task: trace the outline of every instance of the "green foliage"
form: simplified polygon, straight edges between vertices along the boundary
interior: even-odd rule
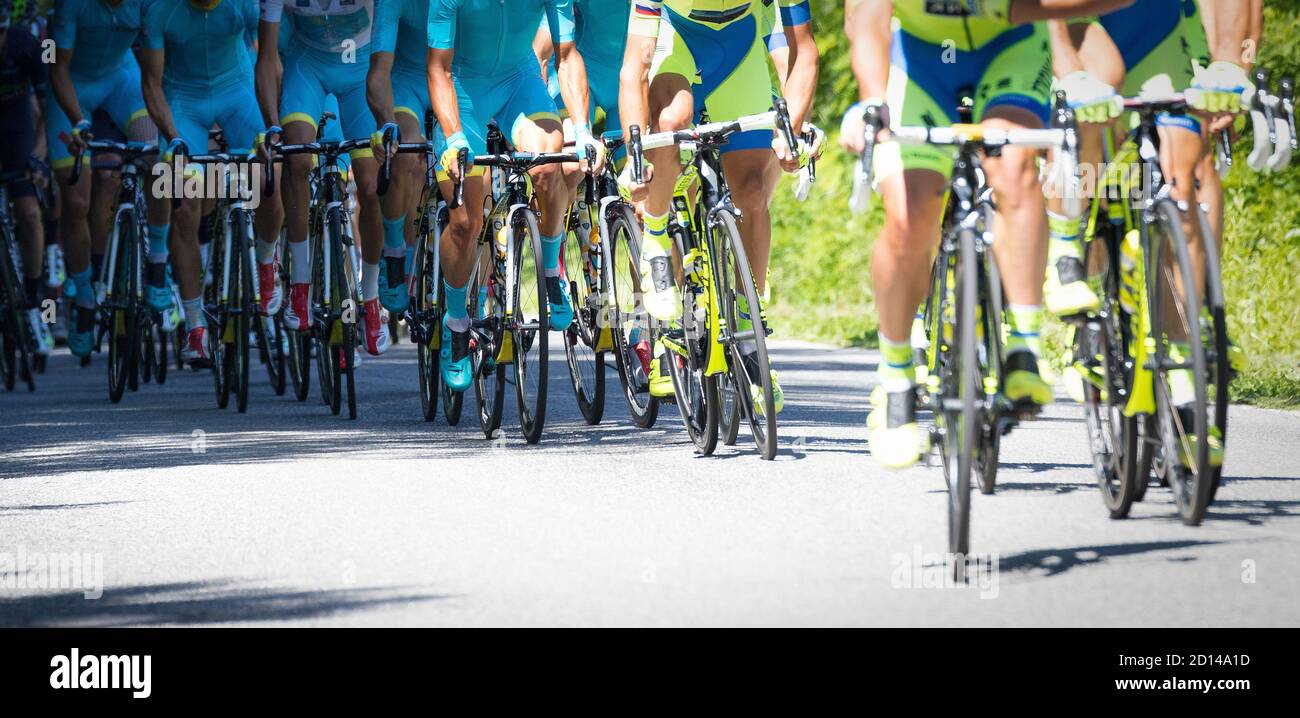
[[[856,98],[856,85],[849,67],[848,44],[843,32],[843,3],[830,0],[813,3],[815,29],[822,56],[815,112],[815,122],[833,133],[811,195],[805,204],[794,201],[788,178],[778,192],[772,210],[774,235],[769,316],[779,334],[847,345],[866,346],[875,344],[876,319],[871,288],[871,247],[882,220],[878,206],[865,216],[850,215],[848,205],[851,159],[838,149],[834,132],[844,111]],[[1300,261],[1300,166],[1276,175],[1258,175],[1245,166],[1246,142],[1239,142],[1237,161],[1225,184],[1225,242],[1223,260],[1230,334],[1247,356],[1247,370],[1234,382],[1233,399],[1272,405],[1300,406]],[[1275,80],[1282,75],[1300,76],[1300,0],[1267,0],[1265,10],[1265,36],[1259,51],[1259,65],[1271,69]],[[1049,323],[1044,340],[1058,367],[1069,337],[1064,326]]]

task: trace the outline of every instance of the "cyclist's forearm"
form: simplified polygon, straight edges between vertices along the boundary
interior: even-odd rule
[[[548,72],[548,62],[553,54],[555,49],[551,40],[549,29],[546,23],[542,23],[533,41],[533,47],[534,53],[538,60],[543,79],[546,79]]]
[[[259,24],[258,39],[258,52],[255,68],[255,91],[264,122],[268,127],[279,124],[279,102],[281,75],[283,70],[278,50],[279,24],[263,22]]]
[[[782,93],[787,101],[793,127],[798,133],[810,113],[814,97],[818,73],[818,51],[814,37],[811,31],[811,24],[807,23],[785,30],[791,51],[791,60],[789,73],[782,88]]]
[[[1257,8],[1251,0],[1201,0],[1201,9],[1213,60],[1230,62],[1240,65],[1248,64],[1247,41],[1251,39],[1252,28],[1257,24],[1254,17],[1257,10],[1262,14],[1262,6]]]
[[[366,93],[367,102],[378,126],[390,123],[395,123],[395,111],[391,75],[392,55],[388,53],[373,53],[371,59],[371,63],[367,74]]]
[[[141,90],[147,111],[150,118],[161,133],[163,142],[179,137],[179,133],[174,125],[174,119],[162,87],[163,61],[163,50],[146,50],[141,53]],[[194,151],[199,152],[206,148],[190,148]]]
[[[462,131],[459,116],[458,102],[451,71],[451,51],[430,48],[428,52],[428,87],[435,114],[446,138]]]
[[[884,98],[887,93],[892,38],[891,28],[893,4],[890,0],[846,0],[845,29],[851,44],[851,66],[858,83],[859,99]]]
[[[1016,24],[1022,24],[1041,21],[1103,14],[1129,6],[1135,0],[1013,0],[1010,6],[1010,21]]]
[[[73,127],[80,123],[84,119],[81,113],[74,86],[70,76],[69,69],[73,54],[72,50],[56,50],[56,61],[50,69],[50,83],[55,99]]]
[[[650,132],[648,94],[649,74],[656,38],[629,34],[625,51],[624,61],[620,73],[619,109],[623,124],[625,138],[631,126],[639,126],[643,132]]]
[[[572,43],[563,43],[558,49],[557,54],[561,96],[572,120],[576,124],[589,122],[590,114],[590,99],[585,64],[581,56]]]

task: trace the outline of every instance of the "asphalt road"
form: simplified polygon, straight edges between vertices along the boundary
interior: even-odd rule
[[[1202,527],[1180,524],[1169,491],[1153,487],[1128,520],[1108,520],[1092,476],[1079,406],[1061,402],[1005,440],[997,494],[973,497],[972,550],[997,555],[997,568],[969,587],[943,587],[937,554],[947,548],[944,482],[937,466],[890,474],[874,466],[865,443],[864,419],[875,354],[784,342],[773,351],[787,395],[778,460],[763,463],[746,440],[709,458],[696,457],[671,406],[651,431],[632,427],[619,395],[611,391],[604,424],[583,426],[561,365],[554,374],[547,432],[540,446],[525,446],[508,402],[503,438],[485,441],[470,413],[457,429],[420,420],[413,349],[407,343],[359,368],[359,421],[333,417],[314,395],[305,403],[274,395],[258,372],[246,416],[215,408],[209,376],[173,372],[164,386],[146,385],[116,406],[108,403],[103,359],[83,370],[64,352],[53,357],[36,393],[0,393],[0,625],[822,625],[997,626],[1300,625],[1300,414],[1234,406],[1223,488]],[[85,563],[78,583],[74,574],[48,569],[70,557]]]

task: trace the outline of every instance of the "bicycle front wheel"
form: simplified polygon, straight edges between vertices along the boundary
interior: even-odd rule
[[[112,240],[117,243],[117,253],[112,281],[113,291],[109,313],[108,372],[109,398],[112,403],[119,403],[128,385],[138,380],[136,376],[139,345],[137,334],[139,329],[138,280],[138,239],[135,235],[137,227],[134,218],[119,216]]]
[[[602,338],[602,304],[606,289],[597,208],[583,201],[584,189],[580,187],[568,222],[563,255],[562,276],[569,287],[574,320],[562,337],[569,373],[577,404],[586,424],[595,426],[603,417],[605,398],[605,352],[600,343]]]
[[[950,278],[956,281],[952,292],[943,292],[942,303],[952,302],[952,307],[940,307],[941,319],[952,322],[951,331],[944,329],[942,337],[952,337],[952,342],[940,349],[950,355],[942,363],[942,389],[940,393],[944,470],[948,491],[949,550],[957,579],[965,578],[965,558],[969,551],[970,497],[977,443],[981,433],[980,421],[981,387],[977,387],[978,380],[976,316],[979,283],[974,231],[962,230],[958,236],[959,254],[949,258]]]
[[[607,220],[608,232],[602,243],[602,250],[605,254],[609,280],[608,299],[608,322],[611,328],[615,358],[624,397],[634,424],[642,429],[654,426],[658,415],[659,401],[649,393],[649,365],[656,339],[655,325],[640,302],[642,284],[639,269],[640,248],[642,239],[640,227],[630,207],[617,203],[611,207]]]
[[[540,440],[545,421],[548,372],[548,342],[549,328],[548,307],[539,231],[532,211],[522,208],[516,210],[512,219],[510,244],[514,252],[514,295],[512,326],[516,390],[521,428],[526,442],[533,445]]]

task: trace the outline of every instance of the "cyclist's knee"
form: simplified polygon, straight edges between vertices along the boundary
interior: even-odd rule
[[[285,157],[285,172],[288,176],[289,183],[301,183],[306,181],[310,172],[312,165],[310,156],[306,155],[296,154]]]
[[[537,168],[532,175],[532,179],[535,190],[540,194],[549,198],[562,186],[562,171],[560,165],[552,164]]]
[[[681,103],[670,103],[659,110],[657,117],[657,123],[656,130],[661,132],[687,129],[693,125],[693,108],[686,106]]]
[[[478,226],[481,222],[481,218],[476,217],[474,213],[468,212],[465,206],[451,212],[447,228],[447,238],[460,245],[467,244],[477,232]]]
[[[19,225],[29,228],[38,228],[42,226],[42,220],[41,207],[35,196],[27,195],[14,199],[15,211],[15,218]]]
[[[1009,208],[1024,205],[1035,201],[1042,202],[1042,184],[1039,177],[1036,154],[1034,152],[1007,147],[1000,158],[985,163],[990,185],[996,193],[1000,207]]]

